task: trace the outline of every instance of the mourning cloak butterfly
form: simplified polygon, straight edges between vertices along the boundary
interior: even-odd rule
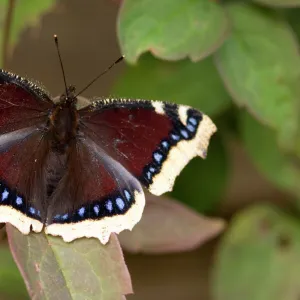
[[[142,185],[156,196],[172,190],[175,178],[192,158],[198,155],[205,159],[210,137],[217,129],[209,117],[190,107],[156,101],[121,99],[97,99],[86,107],[78,109],[78,99],[72,86],[55,102],[46,91],[29,81],[11,73],[0,70],[0,222],[9,222],[24,234],[28,234],[32,230],[39,233],[44,229],[47,234],[58,235],[68,242],[81,237],[95,237],[105,244],[112,232],[118,233],[125,229],[131,229],[140,220],[145,202]]]

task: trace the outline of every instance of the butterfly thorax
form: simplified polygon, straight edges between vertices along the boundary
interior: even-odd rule
[[[51,132],[52,138],[52,148],[56,151],[62,153],[66,153],[69,148],[70,144],[75,138],[77,134],[79,118],[76,106],[77,98],[73,94],[73,89],[72,92],[69,92],[67,97],[64,95],[61,96],[59,102],[55,104],[51,113],[49,117],[50,123],[49,131]]]

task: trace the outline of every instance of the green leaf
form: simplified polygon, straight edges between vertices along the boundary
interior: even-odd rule
[[[242,4],[233,4],[228,7],[228,12],[232,20],[233,32],[231,36],[224,44],[217,53],[217,66],[228,89],[238,105],[244,106],[262,122],[277,130],[280,143],[290,150],[296,148],[300,154],[299,140],[296,139],[298,133],[300,90],[300,57],[298,51],[298,45],[293,33],[288,25],[273,12]]]
[[[246,149],[253,161],[256,167],[272,182],[282,188],[291,192],[296,195],[300,196],[300,189],[299,185],[300,177],[300,170],[291,158],[292,157],[286,155],[280,148],[276,139],[276,135],[274,131],[260,124],[251,117],[248,113],[245,112],[240,115],[240,126],[242,139]]]
[[[221,219],[204,217],[198,214],[194,211],[173,199],[163,196],[159,197],[146,193],[146,204],[142,219],[131,231],[124,231],[118,236],[123,249],[135,253],[139,252],[151,254],[156,254],[180,252],[194,249],[198,247],[222,232],[225,226],[225,222]]]
[[[300,221],[271,207],[265,206],[257,206],[244,211],[235,216],[229,229],[220,244],[217,261],[214,267],[214,274],[212,284],[213,299],[220,300],[298,300],[300,293],[299,277],[300,275],[300,261],[299,257],[300,249]]]
[[[124,0],[121,7],[118,20],[118,33],[121,49],[128,62],[134,63],[142,53],[149,51],[156,56],[164,59],[173,60],[189,57],[193,60],[199,60],[213,52],[222,44],[228,33],[228,19],[222,7],[214,1],[202,0],[191,0],[187,1],[177,0],[138,0]]]
[[[44,1],[36,0],[24,1],[18,0],[20,1],[15,1],[15,4],[12,16],[12,20],[10,32],[8,49],[10,54],[12,52],[15,46],[22,31],[27,28],[32,26],[36,26],[44,14],[48,12],[53,9],[56,3],[56,0],[42,0]],[[1,29],[0,34],[0,65],[4,64],[1,60],[2,59],[3,39],[5,21],[8,5],[9,0],[0,0],[0,25]]]
[[[300,6],[300,0],[252,0],[255,2],[269,6],[274,7],[295,7]]]
[[[294,9],[289,9],[283,10],[284,15],[287,19],[292,28],[298,39],[298,44],[300,40],[300,8],[296,8]]]
[[[215,136],[210,143],[207,159],[203,160],[198,158],[193,159],[191,163],[187,165],[180,175],[175,184],[172,196],[177,199],[193,208],[199,212],[204,213],[211,213],[216,207],[221,200],[227,183],[229,162],[225,148],[219,136]]]
[[[13,259],[9,248],[2,245],[0,248],[0,291],[1,293],[0,298],[11,299],[28,299],[28,295],[21,275]]]
[[[197,63],[193,63],[187,60],[176,62],[167,62],[155,59],[150,55],[143,55],[136,66],[127,66],[123,74],[116,82],[112,90],[113,93],[121,97],[138,98],[169,101],[179,104],[187,104],[199,109],[210,116],[220,114],[230,106],[231,101],[216,70],[211,58],[208,58]]]
[[[49,236],[43,233],[26,235],[22,234],[10,224],[7,224],[7,231],[10,247],[16,262],[26,283],[28,291],[31,297],[35,299],[68,299],[113,300],[122,299],[123,295],[127,294],[132,292],[130,277],[116,236],[112,235],[109,243],[105,246],[95,239],[80,239],[76,240],[71,243],[66,243],[60,238]]]

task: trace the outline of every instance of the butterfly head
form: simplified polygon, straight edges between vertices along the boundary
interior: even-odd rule
[[[66,89],[66,93],[62,94],[59,99],[59,105],[64,106],[68,106],[73,105],[75,106],[77,102],[77,98],[75,92],[76,94],[76,90],[75,86],[71,85]]]

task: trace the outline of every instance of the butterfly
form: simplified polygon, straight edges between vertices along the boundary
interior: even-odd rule
[[[145,203],[143,187],[156,196],[172,190],[175,179],[188,162],[197,155],[205,159],[210,138],[216,130],[216,126],[208,116],[188,106],[157,101],[130,99],[116,99],[98,98],[81,108],[74,86],[66,87],[66,91],[57,99],[51,97],[49,93],[31,81],[6,71],[0,69],[0,223],[9,222],[24,234],[44,231],[48,234],[60,236],[67,242],[82,237],[96,237],[105,245],[108,241],[111,233],[119,233],[126,229],[131,230],[141,218]]]

